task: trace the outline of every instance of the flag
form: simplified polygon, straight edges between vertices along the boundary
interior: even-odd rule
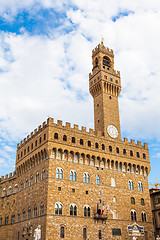
[[[110,208],[108,204],[107,205],[107,210],[111,210],[109,211],[113,214],[112,215],[114,214],[112,210]]]
[[[103,215],[104,211],[104,203],[103,201],[102,211],[101,215]]]

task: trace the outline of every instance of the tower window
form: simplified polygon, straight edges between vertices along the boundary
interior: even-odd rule
[[[105,56],[103,58],[103,65],[109,67],[110,67],[110,61],[109,57]]]
[[[107,79],[107,77],[108,76],[104,75],[104,78]]]
[[[58,139],[58,133],[55,133],[54,135],[54,139]]]
[[[106,145],[102,144],[102,150],[105,150],[105,146]]]
[[[67,141],[67,136],[65,134],[63,137],[63,141]]]
[[[135,198],[133,197],[131,197],[131,204],[135,204]]]
[[[72,137],[72,143],[75,143],[75,137]]]
[[[109,146],[109,151],[112,152],[112,146]]]
[[[123,154],[126,155],[126,149],[123,149]]]
[[[99,239],[102,239],[101,229],[100,231],[99,229]]]
[[[97,104],[97,107],[99,107],[99,104]]]
[[[87,229],[85,228],[83,228],[83,239],[86,240],[87,238]]]
[[[113,97],[109,96],[109,100],[110,99]]]
[[[44,140],[46,140],[46,134],[44,134]]]
[[[37,146],[37,139],[35,142],[35,146]]]
[[[64,238],[64,227],[61,227],[60,230],[60,238]]]
[[[110,79],[111,83],[113,80],[111,77]]]
[[[130,150],[130,156],[133,156],[133,152],[134,151]]]
[[[97,142],[95,144],[95,148],[98,148],[99,146]]]
[[[143,152],[143,159],[146,159],[146,156]]]
[[[41,136],[39,139],[39,143],[41,144]]]
[[[117,146],[116,151],[118,154],[119,152],[119,148]]]
[[[88,141],[88,147],[91,147],[91,141]]]
[[[80,145],[83,145],[83,139],[80,139]]]
[[[140,158],[140,155],[138,151],[137,154],[137,158]]]
[[[95,65],[98,66],[98,59],[96,57],[95,61]]]
[[[145,199],[141,198],[141,205],[144,206],[145,205],[144,200]]]
[[[116,80],[115,81],[118,85],[118,80]]]

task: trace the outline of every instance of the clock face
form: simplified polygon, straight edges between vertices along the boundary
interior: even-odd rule
[[[110,137],[115,138],[117,138],[118,134],[118,130],[114,125],[110,125],[107,127],[107,131]]]

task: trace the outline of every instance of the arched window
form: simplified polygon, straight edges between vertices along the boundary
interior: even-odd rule
[[[67,136],[65,134],[63,137],[63,141],[67,141]]]
[[[116,153],[119,153],[119,149],[120,148],[116,147]]]
[[[46,140],[46,134],[44,134],[44,140]]]
[[[102,234],[100,229],[98,232],[99,239],[102,239]]]
[[[96,184],[98,184],[99,186],[100,182],[100,176],[98,174],[96,177]]]
[[[130,190],[134,190],[134,185],[132,180],[129,180],[128,182],[129,188]]]
[[[114,187],[115,187],[115,179],[113,178],[111,178],[111,186]]]
[[[33,184],[33,176],[31,176],[30,179],[30,186],[34,185]]]
[[[134,151],[130,150],[130,156],[133,156],[133,152]]]
[[[14,189],[14,193],[17,193],[18,189],[18,185],[16,184],[15,183]]]
[[[75,137],[72,137],[72,143],[75,143]]]
[[[62,225],[60,228],[60,238],[64,238],[64,227]]]
[[[123,154],[126,155],[126,149],[123,149]]]
[[[58,133],[54,133],[54,139],[58,139]]]
[[[133,197],[131,197],[131,204],[135,204],[135,198]]]
[[[113,200],[113,202],[116,202],[116,197],[114,195]]]
[[[34,207],[34,217],[37,217],[37,207]]]
[[[42,172],[42,180],[46,179],[45,178],[45,169],[43,169]]]
[[[91,147],[91,141],[88,141],[88,147]]]
[[[102,144],[102,150],[105,150],[105,146],[106,145]]]
[[[146,222],[146,214],[147,213],[143,212],[141,214],[142,221],[145,222]]]
[[[35,148],[37,145],[37,139],[35,142]]]
[[[112,146],[109,146],[109,151],[112,152]]]
[[[105,56],[103,58],[103,65],[109,67],[110,67],[110,61],[109,57]]]
[[[140,158],[140,155],[138,151],[137,154],[137,158]]]
[[[44,215],[44,206],[43,203],[40,207],[40,216]]]
[[[87,228],[85,226],[83,229],[83,240],[86,240],[87,238]]]
[[[70,180],[75,181],[76,181],[76,171],[75,170],[71,170],[70,173]]]
[[[8,195],[11,195],[12,191],[12,187],[10,186],[9,185],[8,191]]]
[[[63,179],[63,169],[61,168],[57,168],[56,171],[56,178],[61,179]]]
[[[31,145],[31,149],[33,149],[33,142]]]
[[[62,208],[62,203],[58,202],[56,203],[55,204],[55,214],[58,215],[62,215],[62,211],[63,207]]]
[[[99,146],[97,142],[95,144],[95,148],[98,148]]]
[[[138,189],[139,191],[143,191],[143,185],[141,181],[139,181],[138,184]]]
[[[95,65],[98,66],[98,58],[96,57],[95,61]]]
[[[21,182],[20,185],[20,190],[24,189],[23,188],[23,182]]]
[[[73,216],[77,216],[77,206],[75,204],[71,204],[70,207],[70,215]]]
[[[84,205],[84,216],[86,217],[90,217],[90,208],[87,204],[85,207]]]
[[[83,139],[80,139],[80,145],[83,145]]]
[[[39,173],[37,171],[36,176],[36,183],[38,183],[39,179]]]
[[[136,212],[135,210],[131,210],[131,220],[133,221],[137,221]]]
[[[28,186],[28,179],[26,179],[25,182],[25,188],[29,187]]]
[[[31,209],[29,207],[28,212],[28,219],[32,218],[31,217]]]
[[[145,204],[144,200],[145,199],[141,198],[141,205],[144,206]]]
[[[90,181],[90,177],[88,173],[86,173],[88,172],[84,173],[84,181],[85,183],[89,183]]]
[[[2,197],[5,197],[6,195],[6,190],[7,189],[3,188],[2,195]]]

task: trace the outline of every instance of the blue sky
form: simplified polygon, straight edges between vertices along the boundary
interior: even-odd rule
[[[113,49],[115,54],[115,69],[121,71],[122,91],[119,99],[122,137],[149,143],[151,167],[149,182],[153,183],[156,177],[160,183],[160,134],[159,125],[160,113],[159,109],[160,101],[159,91],[160,85],[160,51],[159,47],[160,35],[158,30],[160,19],[160,5],[159,0],[149,1],[130,1],[124,0],[120,2],[105,0],[96,1],[92,0],[87,1],[82,0],[60,1],[43,1],[27,0],[23,2],[19,0],[12,1],[6,0],[0,4],[0,103],[1,110],[0,119],[0,175],[4,175],[14,170],[16,154],[16,144],[32,131],[50,116],[55,118],[85,126],[93,129],[93,101],[88,92],[88,75],[92,68],[91,52],[101,40],[103,34],[105,46]]]

